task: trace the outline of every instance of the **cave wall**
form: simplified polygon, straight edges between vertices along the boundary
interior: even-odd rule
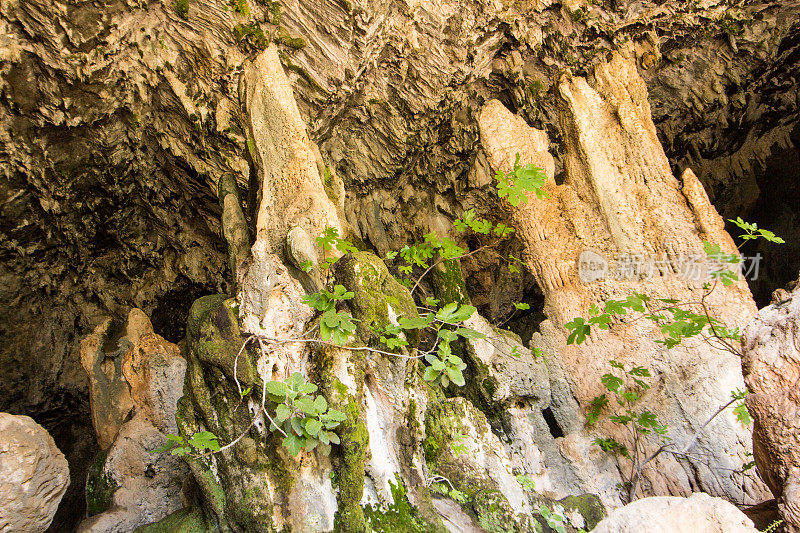
[[[238,99],[240,66],[271,37],[292,80],[301,112],[327,166],[345,184],[345,217],[356,235],[381,254],[433,229],[443,230],[468,206],[485,216],[504,216],[492,200],[488,164],[479,156],[476,113],[488,99],[497,98],[536,127],[546,130],[553,144],[558,181],[563,170],[555,86],[563,73],[587,74],[591,64],[614,48],[635,59],[646,82],[659,135],[676,170],[694,167],[723,216],[750,215],[796,233],[798,203],[775,192],[796,184],[798,52],[800,1],[650,1],[646,0],[441,2],[303,0],[237,2],[189,0],[186,12],[171,0],[10,0],[0,5],[0,280],[0,410],[30,414],[53,432],[60,447],[76,437],[90,439],[86,380],[78,361],[75,342],[107,316],[122,318],[133,305],[152,314],[156,331],[175,343],[184,335],[182,324],[191,302],[201,295],[226,290],[229,279],[215,188],[220,176],[230,171],[247,191],[252,167]],[[536,294],[530,275],[499,279],[479,261],[465,264],[467,282],[484,314],[501,319],[508,315],[511,298],[499,304],[498,285],[515,295]],[[763,295],[782,279],[788,266],[768,278]],[[93,450],[74,451],[73,464],[85,462]],[[797,266],[796,247],[791,247],[784,264]],[[244,196],[251,217],[255,196]]]

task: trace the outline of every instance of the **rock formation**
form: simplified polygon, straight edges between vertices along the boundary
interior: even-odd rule
[[[748,388],[752,392],[747,398],[748,409],[754,419],[753,446],[755,463],[759,473],[779,502],[779,509],[789,532],[800,531],[800,330],[800,290],[796,289],[785,298],[761,310],[744,331],[743,342],[745,350],[742,366]]]
[[[46,530],[52,521],[61,500],[69,484],[69,472],[67,462],[49,434],[29,417],[0,413],[0,487],[0,531],[4,533],[22,532],[41,533]]]
[[[182,394],[186,363],[178,347],[154,333],[148,317],[138,308],[129,313],[123,337],[116,341],[120,354],[110,357],[99,348],[108,340],[111,320],[104,322],[102,331],[94,333],[81,342],[83,354],[97,353],[96,359],[115,361],[108,366],[116,369],[113,385],[118,397],[126,398],[127,411],[112,420],[121,419],[121,424],[108,425],[101,422],[112,418],[98,414],[113,412],[114,405],[103,403],[104,396],[92,395],[92,418],[98,421],[97,438],[102,445],[111,440],[95,458],[86,480],[87,517],[77,530],[84,533],[120,533],[133,531],[183,509],[192,501],[191,491],[187,492],[192,483],[187,465],[176,455],[152,453],[166,442],[165,435],[177,433],[176,415],[177,403]],[[88,368],[93,391],[108,390],[108,386],[101,388],[95,381],[108,379],[101,362]],[[101,368],[100,373],[92,373],[94,368]]]
[[[543,292],[545,320],[531,343],[549,354],[551,388],[567,387],[570,392],[551,408],[567,434],[581,434],[580,411],[586,411],[592,398],[605,391],[598,378],[610,369],[609,360],[651,368],[660,381],[644,398],[670,430],[670,438],[680,446],[691,442],[697,429],[730,399],[731,392],[744,387],[738,357],[699,340],[667,350],[652,341],[659,339],[659,329],[645,320],[595,333],[585,345],[568,347],[562,325],[608,299],[625,298],[635,291],[656,298],[671,298],[686,302],[698,301],[708,277],[693,279],[680,270],[680,262],[703,254],[703,240],[718,244],[730,254],[736,248],[691,170],[685,171],[680,182],[673,175],[651,120],[646,88],[633,63],[615,54],[611,60],[596,67],[592,87],[583,77],[564,79],[558,88],[564,101],[562,123],[566,135],[565,180],[559,186],[551,178],[545,186],[549,199],[530,198],[529,202],[511,210],[511,219],[523,243],[523,258]],[[694,487],[733,499],[743,497],[751,504],[764,500],[764,486],[756,479],[742,477],[741,466],[748,461],[751,434],[728,412],[703,429],[696,444],[703,459],[690,456],[681,461],[664,453],[644,472],[648,494],[690,494]],[[554,166],[545,134],[530,127],[494,100],[485,106],[479,118],[483,146],[491,168],[509,172],[517,154],[544,169],[550,179]],[[718,287],[706,301],[710,314],[731,326],[741,327],[755,314],[755,305],[744,280],[728,287]],[[631,272],[615,272],[613,268],[593,279],[580,279],[579,262],[585,252],[609,254],[603,261],[614,264],[614,257],[642,258]],[[612,425],[600,425],[593,431],[625,441],[626,435]],[[727,453],[706,457],[707,450],[722,448]],[[648,454],[661,445],[654,441]]]

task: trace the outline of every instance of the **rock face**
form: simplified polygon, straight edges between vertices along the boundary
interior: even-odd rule
[[[561,186],[547,180],[548,199],[533,199],[511,210],[511,219],[524,245],[523,258],[544,294],[546,319],[531,343],[545,352],[551,368],[551,388],[571,391],[552,404],[554,416],[576,440],[585,430],[575,421],[577,402],[585,410],[592,398],[605,391],[598,377],[610,370],[610,359],[651,369],[659,380],[642,400],[670,429],[670,438],[680,446],[690,443],[695,431],[744,384],[737,357],[698,340],[667,350],[653,342],[661,333],[646,321],[617,324],[609,331],[598,331],[586,344],[566,346],[562,325],[611,298],[624,299],[635,291],[657,298],[672,298],[688,302],[699,300],[704,279],[692,279],[681,272],[680,262],[703,253],[703,240],[715,243],[731,253],[735,247],[693,173],[687,169],[680,182],[673,175],[652,123],[646,88],[633,63],[616,54],[610,62],[597,65],[591,86],[584,77],[565,78],[558,87],[563,101],[562,126],[566,136],[565,179]],[[736,473],[747,460],[751,434],[728,412],[714,420],[699,436],[697,447],[704,450],[727,450],[724,454],[678,462],[672,455],[662,454],[644,473],[647,494],[690,494],[695,487],[733,499],[744,497],[751,503],[763,501],[766,489],[758,480]],[[544,135],[524,125],[498,102],[489,102],[479,118],[483,148],[491,168],[508,172],[517,153],[551,173],[553,166]],[[744,280],[729,287],[718,287],[706,301],[711,314],[730,326],[743,326],[756,309]],[[642,258],[637,270],[616,274],[612,269],[582,280],[579,265],[583,253],[593,253],[599,262],[613,263],[613,256]],[[600,424],[591,432],[627,440],[619,426]],[[660,445],[652,441],[648,454]]]
[[[753,437],[754,460],[759,473],[779,502],[779,509],[789,531],[795,532],[800,531],[800,289],[796,288],[786,299],[762,309],[744,331],[743,340],[745,351],[742,366],[748,388],[752,392],[745,400],[755,423]]]
[[[123,425],[111,449],[101,453],[90,471],[87,486],[88,518],[81,523],[78,529],[79,533],[126,533],[163,518],[184,508],[188,503],[183,493],[185,481],[189,473],[187,465],[178,457],[167,454],[157,454],[150,452],[165,443],[164,434],[154,427],[141,413]]]
[[[29,417],[0,413],[0,498],[0,532],[7,533],[22,532],[43,533],[51,523],[70,480],[67,461],[47,432]]]
[[[753,526],[752,521],[733,505],[727,501],[701,493],[696,493],[687,498],[675,497],[653,497],[641,499],[614,511],[605,519],[599,523],[593,531],[597,533],[658,533],[664,532],[677,533],[753,533],[760,531]]]

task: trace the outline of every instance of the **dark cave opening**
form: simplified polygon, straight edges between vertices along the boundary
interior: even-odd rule
[[[542,415],[546,423],[553,438],[559,438],[564,436],[564,432],[555,417],[555,416],[550,407],[546,407],[542,412]]]
[[[773,291],[797,280],[800,269],[800,147],[800,126],[797,126],[790,137],[794,147],[773,150],[772,154],[765,159],[763,167],[756,172],[755,179],[760,192],[757,200],[751,209],[741,217],[747,221],[757,223],[758,227],[770,230],[785,240],[784,244],[771,243],[761,239],[746,241],[741,248],[743,256],[761,258],[755,260],[759,270],[746,277],[754,297],[759,308],[769,305]],[[741,232],[735,225],[726,221],[727,229],[738,243],[742,242],[737,237]]]
[[[180,274],[175,281],[172,289],[167,292],[158,299],[157,304],[150,317],[155,332],[163,337],[169,342],[178,343],[186,336],[186,322],[191,305],[199,298],[206,295],[219,293],[215,287],[197,283],[190,280]]]

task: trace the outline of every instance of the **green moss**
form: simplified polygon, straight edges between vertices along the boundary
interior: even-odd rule
[[[188,0],[174,0],[174,7],[178,16],[184,20],[188,20],[189,4]]]
[[[192,507],[183,509],[170,515],[158,522],[136,529],[134,533],[209,533],[214,530],[208,527],[203,518],[202,510],[198,507]]]
[[[396,484],[390,482],[393,504],[384,509],[368,505],[364,506],[364,514],[370,529],[376,533],[428,533],[444,530],[440,525],[432,524],[423,518],[417,509],[408,501],[406,488],[397,476]]]
[[[231,3],[234,10],[236,12],[244,17],[250,17],[250,9],[247,0],[231,0]]]
[[[484,530],[488,533],[515,533],[526,531],[527,528],[521,527],[513,513],[510,510],[506,499],[499,490],[488,490],[478,492],[474,497],[472,506],[480,526]]]
[[[276,29],[274,36],[275,41],[297,50],[303,49],[306,45],[306,41],[299,37],[293,37],[289,34],[288,30],[281,26]]]
[[[598,523],[606,516],[606,512],[598,496],[591,494],[585,494],[578,496],[569,496],[563,499],[558,502],[567,510],[576,509],[582,515],[586,522],[586,530],[589,531],[595,528]]]
[[[256,22],[246,24],[236,24],[233,29],[234,35],[239,43],[249,46],[257,50],[264,50],[269,44],[269,40],[261,28]]]
[[[234,373],[243,387],[250,387],[259,381],[253,362],[255,356],[250,347],[240,352],[244,340],[238,325],[238,319],[234,311],[235,301],[218,294],[197,299],[190,309],[187,325],[188,349],[203,363],[221,369],[228,378],[233,381]]]
[[[363,494],[365,469],[369,447],[369,438],[366,425],[360,416],[360,411],[357,400],[351,396],[343,410],[348,417],[337,429],[341,442],[342,459],[337,470],[337,476],[339,484],[339,492],[337,497],[338,505],[335,521],[335,529],[344,533],[364,533],[368,531],[363,510],[360,504]]]
[[[411,293],[393,277],[382,260],[370,252],[357,252],[343,256],[333,265],[332,270],[337,281],[355,294],[349,303],[355,317],[361,321],[358,325],[357,334],[362,342],[377,344],[378,339],[373,337],[370,328],[373,326],[384,327],[390,323],[390,307],[397,316],[418,317],[418,312]],[[408,341],[413,347],[419,344],[419,331],[413,330],[408,332]]]
[[[423,448],[426,461],[431,469],[434,470],[441,456],[449,450],[454,435],[462,433],[464,426],[462,421],[464,414],[462,403],[466,401],[462,399],[449,399],[429,404],[425,419],[425,438],[423,442]]]
[[[431,272],[431,277],[436,297],[441,301],[440,305],[455,302],[461,304],[469,304],[470,302],[459,259],[446,261],[435,268]]]
[[[104,472],[104,468],[107,455],[106,451],[101,451],[97,455],[89,470],[87,475],[86,492],[87,516],[93,516],[102,513],[109,509],[118,486],[111,476]]]

